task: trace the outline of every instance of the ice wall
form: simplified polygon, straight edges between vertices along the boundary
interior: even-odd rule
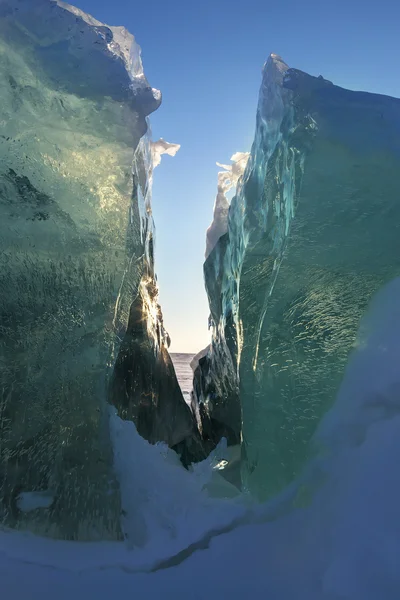
[[[113,455],[109,434],[107,402],[108,394],[122,416],[135,419],[139,432],[152,441],[162,440],[185,451],[185,439],[192,436],[194,420],[182,397],[167,350],[169,340],[162,323],[154,271],[154,227],[151,211],[152,150],[146,117],[160,105],[161,93],[150,87],[143,73],[139,48],[126,29],[108,27],[59,0],[0,0],[0,385],[0,523],[57,537],[87,539],[117,539],[121,536],[119,487],[112,470]],[[158,392],[164,386],[168,394],[161,399]]]
[[[202,362],[207,366],[208,388],[219,389],[222,365],[234,368],[233,385],[237,385],[242,412],[242,436],[243,482],[257,497],[266,498],[279,491],[299,473],[311,451],[313,434],[321,418],[331,405],[337,394],[349,353],[356,343],[356,332],[371,297],[384,284],[400,274],[398,223],[400,219],[400,101],[393,98],[342,89],[323,79],[289,68],[277,55],[271,55],[264,68],[257,115],[255,138],[247,167],[229,211],[227,233],[221,237],[205,262],[204,271],[213,322],[212,348]]]
[[[237,338],[231,290],[227,290],[230,296],[223,296],[224,272],[226,253],[229,249],[228,239],[229,215],[230,204],[227,194],[231,189],[236,187],[246,167],[250,153],[236,152],[231,158],[232,165],[216,164],[225,170],[218,173],[218,184],[212,223],[206,233],[206,262],[204,267],[205,283],[210,307],[209,328],[213,328],[213,337],[211,345],[199,353],[193,360],[191,365],[194,372],[193,388],[194,393],[192,405],[194,411],[198,416],[204,441],[212,449],[224,436],[230,445],[240,444],[241,417],[236,370]]]

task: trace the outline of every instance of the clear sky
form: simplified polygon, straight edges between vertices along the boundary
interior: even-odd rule
[[[207,328],[208,308],[203,282],[202,268],[205,245],[205,232],[211,221],[216,190],[217,172],[216,161],[226,163],[235,151],[249,151],[254,133],[255,114],[263,64],[270,52],[279,53],[290,66],[324,77],[343,87],[400,96],[400,0],[274,0],[140,0],[68,0],[108,25],[124,25],[133,33],[141,46],[145,73],[151,85],[163,91],[163,104],[151,118],[154,140],[160,137],[183,146],[175,158],[165,157],[155,172],[153,210],[157,228],[156,259],[161,301],[166,326],[172,336],[172,352],[198,352],[209,340]]]

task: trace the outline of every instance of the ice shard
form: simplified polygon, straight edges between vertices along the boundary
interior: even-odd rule
[[[192,361],[192,368],[194,372],[193,389],[194,395],[192,404],[194,413],[197,414],[205,443],[212,449],[219,443],[221,437],[225,437],[230,445],[240,444],[241,418],[238,383],[236,373],[237,339],[234,312],[233,295],[225,285],[225,266],[227,258],[226,253],[230,251],[228,231],[229,223],[229,202],[227,193],[236,186],[246,167],[250,154],[246,152],[237,152],[231,157],[232,165],[216,164],[225,170],[218,173],[218,184],[212,223],[207,230],[204,275],[210,310],[209,328],[213,328],[213,337],[211,345],[199,353]],[[229,296],[224,296],[224,290],[228,291]]]
[[[257,115],[255,138],[247,167],[230,207],[227,231],[220,239],[205,262],[205,279],[214,321],[212,350],[202,360],[207,367],[208,389],[220,389],[228,365],[234,368],[233,386],[237,384],[242,413],[242,473],[244,485],[260,498],[266,498],[279,491],[299,473],[311,452],[324,450],[314,447],[313,435],[321,418],[335,400],[350,352],[356,343],[357,330],[371,298],[384,284],[400,274],[400,100],[385,96],[343,89],[324,79],[288,67],[278,55],[271,55],[264,68]],[[221,365],[218,355],[226,357]]]
[[[152,150],[146,117],[160,105],[161,94],[149,86],[142,69],[139,46],[125,29],[108,27],[59,0],[0,0],[0,495],[0,523],[58,537],[78,539],[115,539],[121,536],[119,489],[112,470],[113,459],[108,426],[108,398],[115,404],[121,416],[134,419],[140,433],[152,441],[162,440],[186,453],[185,439],[192,439],[194,420],[182,397],[167,350],[169,340],[163,326],[154,270],[154,227],[151,210]]]

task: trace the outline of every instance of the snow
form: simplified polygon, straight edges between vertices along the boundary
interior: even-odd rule
[[[162,442],[153,446],[139,436],[133,422],[122,421],[114,412],[110,420],[111,437],[114,450],[114,469],[120,485],[124,517],[122,525],[129,548],[138,549],[131,556],[142,565],[164,559],[183,550],[212,530],[230,525],[234,520],[245,515],[246,509],[242,501],[232,502],[222,498],[211,498],[206,489],[211,485],[214,490],[217,482],[221,490],[223,479],[218,473],[218,466],[225,454],[225,446],[223,441],[206,461],[193,466],[191,473],[183,468],[177,455]]]
[[[399,375],[396,367],[400,354],[400,278],[391,283],[378,294],[361,326],[358,343],[350,360],[336,404],[321,423],[315,441],[323,447],[323,452],[308,465],[301,478],[279,497],[265,505],[255,506],[208,497],[204,489],[219,458],[191,473],[182,470],[165,446],[152,447],[139,438],[130,424],[123,423],[114,415],[111,420],[116,452],[116,467],[120,477],[130,476],[121,487],[129,518],[133,505],[142,512],[155,542],[140,549],[121,543],[76,543],[41,539],[29,534],[4,531],[0,533],[0,574],[4,599],[77,600],[95,596],[98,600],[131,598],[240,599],[246,597],[279,600],[396,600],[400,597],[400,474],[397,460],[400,453]],[[138,491],[133,489],[135,480],[140,482]]]

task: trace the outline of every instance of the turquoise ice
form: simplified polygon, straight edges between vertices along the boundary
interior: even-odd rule
[[[257,115],[256,133],[249,162],[230,207],[228,231],[219,241],[205,263],[205,278],[214,322],[213,349],[208,356],[211,365],[218,363],[218,354],[224,353],[224,369],[234,368],[242,410],[242,483],[257,497],[266,498],[281,490],[299,473],[310,454],[324,449],[313,444],[313,435],[320,420],[335,400],[349,354],[355,344],[360,320],[373,294],[400,273],[400,241],[398,227],[400,216],[400,101],[393,98],[342,89],[325,80],[288,67],[279,56],[271,55],[264,68]],[[216,368],[212,368],[215,388],[223,381]]]
[[[110,28],[59,0],[0,0],[0,317],[0,523],[53,536],[76,539],[116,539],[121,537],[119,487],[112,470],[113,454],[109,436],[107,387],[116,359],[123,373],[115,372],[111,398],[122,415],[129,414],[153,441],[163,440],[173,447],[192,434],[193,419],[179,389],[168,353],[169,338],[163,327],[154,270],[154,228],[151,207],[152,150],[146,117],[160,105],[161,93],[150,87],[143,73],[139,49],[132,35],[123,28]],[[126,374],[140,363],[142,369],[139,389],[128,388]],[[177,148],[165,143],[157,152],[175,153]],[[156,390],[167,382],[166,394],[160,401]],[[139,404],[146,391],[150,406]],[[155,427],[146,429],[149,418]]]

